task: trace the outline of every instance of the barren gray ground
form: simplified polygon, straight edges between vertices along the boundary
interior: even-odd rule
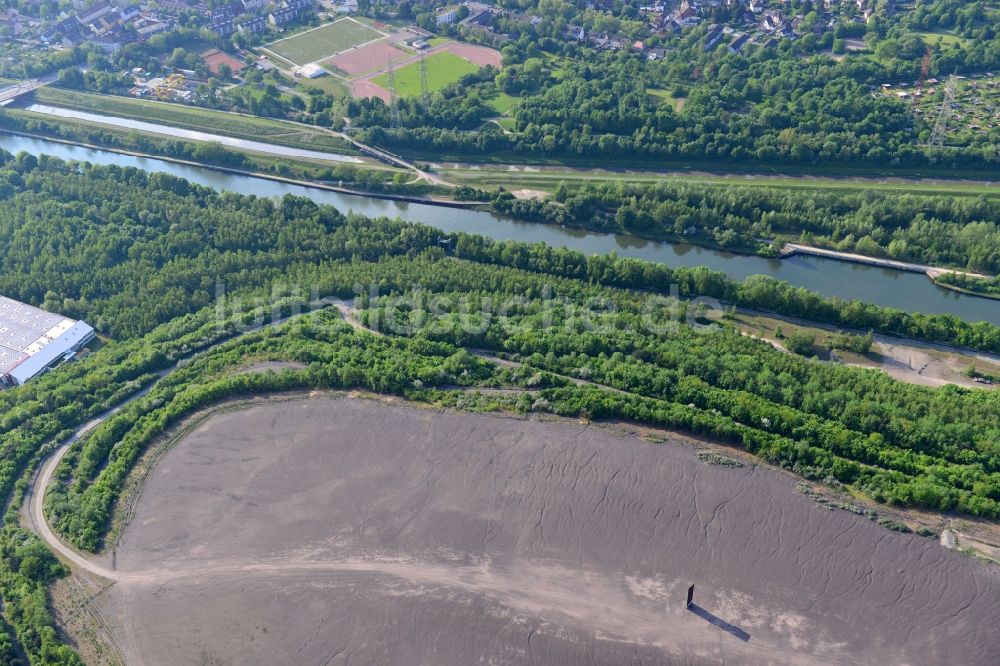
[[[945,549],[931,539],[893,533],[849,512],[826,510],[794,490],[794,481],[761,468],[728,468],[701,463],[686,445],[654,444],[597,427],[481,415],[455,414],[346,398],[319,398],[263,405],[213,417],[163,457],[148,479],[141,501],[116,555],[120,579],[108,593],[106,612],[119,621],[129,664],[418,664],[531,663],[544,664],[701,663],[990,664],[1000,652],[1000,576],[990,566]],[[687,584],[696,583],[697,613],[683,609]]]

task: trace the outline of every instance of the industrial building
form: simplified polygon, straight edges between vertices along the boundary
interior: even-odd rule
[[[95,337],[94,329],[86,323],[48,312],[0,295],[0,386],[19,386],[73,356]]]

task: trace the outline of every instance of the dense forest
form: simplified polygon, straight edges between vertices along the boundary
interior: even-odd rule
[[[92,550],[103,545],[128,473],[151,442],[192,411],[225,399],[276,391],[359,388],[464,408],[546,412],[590,419],[624,419],[709,437],[744,449],[811,479],[851,486],[882,502],[1000,517],[1000,392],[947,387],[935,390],[898,383],[882,373],[809,360],[740,334],[723,320],[711,324],[691,297],[702,294],[749,304],[761,303],[840,323],[851,322],[998,348],[998,328],[831,301],[765,278],[736,283],[705,269],[675,269],[651,263],[462,235],[446,236],[428,227],[347,215],[301,198],[268,199],[216,192],[168,175],[2,154],[0,236],[6,249],[0,265],[0,292],[90,321],[113,338],[86,358],[0,395],[0,494],[12,498],[0,536],[0,588],[9,624],[0,650],[20,648],[34,664],[79,664],[77,656],[59,642],[46,602],[46,585],[65,571],[20,523],[18,510],[32,473],[51,445],[146,386],[152,388],[73,447],[61,467],[45,510],[53,523],[73,543]],[[358,296],[359,316],[375,333],[354,329],[330,309],[308,312],[329,296]],[[262,360],[295,360],[304,367],[279,373],[246,373],[239,370]],[[469,352],[472,347],[522,363],[516,371]],[[514,389],[500,394],[473,391],[494,387]]]
[[[799,190],[760,186],[718,186],[668,181],[651,186],[629,184],[619,181],[571,188],[561,185],[550,202],[519,201],[509,195],[493,203],[496,209],[525,219],[618,232],[628,232],[647,237],[700,241],[731,249],[749,249],[768,253],[769,245],[764,239],[789,239],[861,254],[943,266],[952,266],[976,272],[1000,274],[1000,200],[983,197],[959,197],[901,194],[878,191]],[[780,243],[770,245],[771,251],[780,247]]]
[[[784,241],[802,242],[847,252],[991,274],[1000,273],[1000,205],[995,197],[903,194],[873,190],[811,190],[759,185],[719,185],[665,181],[652,185],[615,180],[603,183],[559,184],[548,201],[520,200],[499,187],[490,192],[462,186],[447,192],[456,199],[488,202],[491,210],[525,220],[713,246],[729,250],[776,256]],[[371,192],[423,195],[435,188],[425,183],[406,182],[406,174],[343,165],[324,167],[239,153],[214,143],[195,143],[98,128],[68,121],[57,122],[0,111],[0,127],[95,145],[316,182]],[[982,294],[997,294],[989,282],[953,275],[936,278],[942,283]]]
[[[1000,156],[986,135],[962,145],[926,146],[933,122],[914,118],[908,104],[897,98],[873,93],[881,84],[916,81],[927,46],[920,31],[957,29],[965,38],[931,45],[930,75],[994,71],[1000,67],[1000,42],[995,23],[996,12],[978,3],[917,2],[915,11],[886,12],[884,6],[866,23],[840,22],[836,26],[795,40],[783,39],[775,49],[752,45],[735,54],[722,45],[707,49],[708,20],[673,37],[652,34],[639,18],[638,3],[611,3],[605,14],[557,0],[522,0],[503,4],[544,18],[539,25],[499,18],[496,24],[514,38],[503,43],[504,71],[488,81],[467,78],[442,95],[462,100],[460,110],[431,121],[418,103],[401,105],[402,130],[389,130],[389,114],[379,100],[352,101],[350,108],[369,127],[365,138],[417,154],[427,152],[451,155],[493,154],[660,162],[682,161],[820,165],[847,164],[886,167],[945,165],[976,169],[995,169]],[[647,46],[663,45],[663,57],[651,61],[640,52],[596,50],[565,36],[568,25],[617,31],[628,39],[645,39]],[[514,110],[514,133],[488,124],[469,132],[491,113],[481,105],[498,91],[521,98]],[[835,40],[862,39],[869,52],[834,59],[828,50]],[[783,7],[808,25],[819,24],[819,10],[809,1]],[[682,109],[664,101],[663,92],[684,100]]]
[[[968,323],[947,315],[923,315],[824,297],[760,275],[738,284],[719,272],[702,269],[679,269],[613,257],[587,257],[577,252],[509,242],[499,243],[463,234],[445,235],[429,227],[388,221],[374,228],[365,220],[322,207],[323,224],[303,229],[286,224],[298,207],[315,208],[308,200],[288,199],[281,202],[217,192],[162,173],[149,174],[136,169],[68,163],[48,157],[0,155],[0,199],[0,239],[8,249],[0,260],[0,292],[90,321],[102,332],[117,338],[140,335],[179,315],[212,304],[218,283],[234,291],[273,281],[300,262],[355,257],[359,247],[378,247],[381,253],[412,254],[448,241],[458,256],[482,262],[501,263],[628,288],[668,291],[671,284],[679,285],[681,295],[711,296],[723,301],[847,327],[885,332],[993,351],[1000,351],[1000,328],[984,323]],[[121,193],[123,182],[131,189]]]

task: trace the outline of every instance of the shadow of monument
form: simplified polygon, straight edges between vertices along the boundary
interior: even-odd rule
[[[706,610],[696,604],[692,603],[688,608],[689,611],[702,618],[717,627],[729,633],[739,639],[745,642],[750,640],[750,634],[740,628],[725,621]]]

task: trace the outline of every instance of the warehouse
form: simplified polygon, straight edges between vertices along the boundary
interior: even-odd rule
[[[94,338],[94,329],[84,322],[48,312],[0,295],[0,386],[19,386],[71,357]]]

